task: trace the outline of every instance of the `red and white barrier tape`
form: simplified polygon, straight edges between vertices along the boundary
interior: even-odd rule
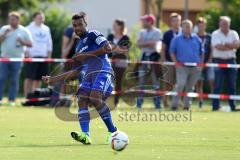
[[[0,62],[58,62],[62,63],[63,62],[67,62],[67,59],[62,59],[58,58],[60,59],[48,58],[0,58]]]
[[[164,91],[146,90],[129,90],[124,92],[123,92],[120,94],[129,93],[127,94],[136,93],[142,93],[162,96],[177,96],[184,97],[186,96],[192,98],[196,98],[211,99],[228,100],[233,100],[240,101],[240,95],[232,95],[220,94],[216,94],[198,93],[191,92],[187,93],[180,93],[169,91],[171,92]],[[56,100],[64,98],[71,99],[71,96],[65,96],[63,97],[59,97],[61,98],[55,97],[37,98],[33,98],[25,99],[24,101],[36,102],[48,100],[56,99]],[[120,92],[113,91],[112,94],[113,95],[119,94]]]
[[[164,91],[148,90],[128,90],[130,91],[126,91],[125,93],[129,93],[133,92],[131,93],[138,92],[143,93],[156,95],[163,96],[177,96],[184,97],[186,96],[192,98],[196,98],[211,99],[228,100],[238,100],[239,102],[240,98],[240,95],[235,95],[219,94],[215,94],[199,93],[192,92],[186,93],[179,93],[171,91],[167,92],[169,91]],[[113,94],[117,94],[116,92]]]
[[[166,62],[162,62],[144,61],[138,61],[120,60],[110,60],[113,62],[125,63],[132,64],[151,64],[162,65],[177,66],[181,66],[202,67],[206,67],[223,68],[240,68],[240,65],[238,64],[225,64],[207,63],[182,63]],[[0,58],[0,62],[57,62],[61,63],[69,61],[67,59],[53,58]]]

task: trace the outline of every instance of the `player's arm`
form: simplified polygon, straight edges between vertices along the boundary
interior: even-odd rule
[[[103,45],[104,46],[96,50],[87,52],[84,52],[84,54],[76,54],[72,59],[74,60],[81,61],[85,59],[90,57],[97,56],[108,53],[108,54],[113,52],[124,53],[128,52],[128,49],[122,48],[117,45],[112,45],[108,42],[107,42]]]
[[[77,77],[79,73],[79,70],[72,70],[58,75],[56,76],[43,76],[42,79],[45,83],[50,84],[55,82],[62,81],[68,79],[73,79]]]

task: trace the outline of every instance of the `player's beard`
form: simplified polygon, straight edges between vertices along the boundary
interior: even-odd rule
[[[77,36],[81,37],[88,31],[86,30],[84,31],[75,32]]]

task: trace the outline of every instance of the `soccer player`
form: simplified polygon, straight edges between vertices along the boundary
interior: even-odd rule
[[[81,66],[76,69],[67,72],[53,77],[49,76],[45,76],[41,79],[47,83],[50,84],[54,82],[65,80],[68,78],[75,78],[82,79],[80,83],[77,95],[78,95],[78,104],[79,108],[78,115],[80,126],[83,133],[72,132],[71,135],[73,139],[80,142],[84,144],[91,144],[90,131],[89,133],[90,115],[88,108],[90,106],[94,106],[108,129],[109,135],[108,133],[107,140],[108,142],[110,136],[112,132],[118,131],[112,120],[110,110],[105,101],[113,90],[113,84],[112,79],[114,75],[109,59],[107,54],[113,51],[121,53],[127,52],[127,49],[122,49],[118,47],[112,46],[100,32],[93,30],[88,30],[87,27],[86,15],[83,11],[72,16],[72,24],[75,32],[80,38],[80,39],[76,47],[76,53],[72,60],[75,61],[81,61]],[[79,76],[79,71],[81,73]]]

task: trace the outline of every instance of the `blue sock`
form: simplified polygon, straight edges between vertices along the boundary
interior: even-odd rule
[[[100,116],[104,122],[106,126],[107,127],[109,132],[113,133],[113,132],[117,131],[117,130],[114,124],[113,125],[111,114],[109,109],[107,105],[104,105],[101,109],[97,110]]]
[[[90,120],[90,116],[89,112],[87,108],[79,108],[78,113],[78,117],[81,129],[83,130],[81,131],[87,134],[90,135],[89,128]]]

